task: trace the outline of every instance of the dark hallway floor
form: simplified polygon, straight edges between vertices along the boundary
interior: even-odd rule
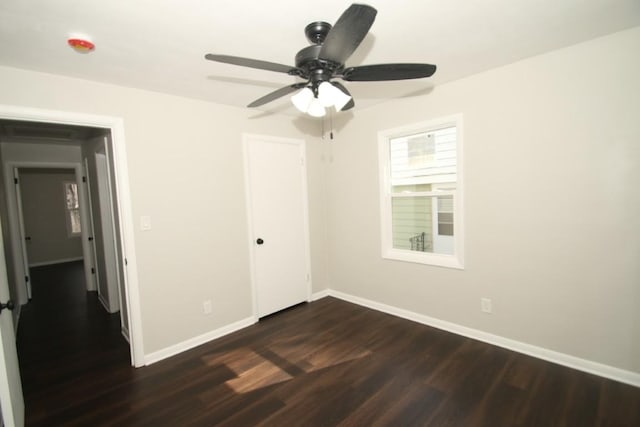
[[[28,425],[47,425],[48,414],[61,410],[67,405],[74,405],[77,398],[86,395],[82,385],[93,388],[115,386],[122,377],[109,374],[114,370],[122,374],[131,371],[129,346],[121,334],[119,313],[108,314],[98,300],[96,292],[86,292],[82,261],[31,268],[32,300],[22,308],[17,337],[17,343],[26,408]]]

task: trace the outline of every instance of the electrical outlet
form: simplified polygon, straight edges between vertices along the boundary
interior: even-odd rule
[[[151,230],[151,220],[150,216],[141,216],[140,219],[140,227],[142,231],[146,231]]]
[[[481,311],[485,313],[491,314],[492,312],[492,303],[491,299],[487,298],[481,298]]]
[[[211,300],[207,300],[203,301],[203,312],[206,316],[207,315],[212,313],[212,304]]]

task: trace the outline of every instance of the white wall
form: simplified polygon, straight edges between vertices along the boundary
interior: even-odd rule
[[[150,215],[153,230],[135,233],[146,355],[251,316],[251,306],[241,144],[242,132],[308,139],[308,153],[313,290],[333,289],[476,329],[640,373],[640,265],[640,191],[638,101],[640,66],[640,29],[636,28],[441,86],[426,96],[400,100],[351,114],[349,123],[340,124],[335,143],[318,139],[319,124],[161,94],[0,67],[0,90],[4,104],[123,117],[134,218]],[[377,131],[455,113],[463,113],[465,138],[466,270],[445,269],[381,259],[377,157]],[[493,298],[494,315],[481,314],[479,297]],[[214,314],[202,315],[202,300],[212,299]]]
[[[640,146],[640,28],[634,29],[540,56],[435,88],[429,95],[392,102],[356,113],[326,156],[328,181],[329,278],[332,289],[489,333],[626,370],[640,373]],[[377,131],[458,113],[464,115],[465,243],[465,267],[463,271],[380,259]],[[480,297],[492,298],[494,314],[488,315],[480,312]]]
[[[152,231],[136,230],[135,239],[145,354],[153,353],[251,316],[248,242],[243,175],[241,132],[304,138],[305,123],[287,117],[269,116],[247,109],[237,109],[184,98],[9,68],[0,68],[0,90],[3,104],[121,117],[124,123],[134,223],[138,226],[140,216],[151,216]],[[213,315],[203,316],[202,301],[208,299],[213,301]],[[312,219],[314,229],[322,228],[317,217]],[[323,252],[315,242],[313,256]],[[315,156],[311,147],[309,158]]]

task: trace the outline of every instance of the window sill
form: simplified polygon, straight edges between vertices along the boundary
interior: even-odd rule
[[[430,253],[396,249],[391,249],[382,253],[382,258],[387,259],[400,261],[417,263],[441,267],[464,270],[464,266],[462,260],[455,255],[436,254]]]

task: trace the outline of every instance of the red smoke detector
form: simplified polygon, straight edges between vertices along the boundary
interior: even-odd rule
[[[80,38],[69,38],[68,43],[72,48],[78,52],[83,53],[87,53],[93,51],[95,47],[94,43],[86,39]]]

